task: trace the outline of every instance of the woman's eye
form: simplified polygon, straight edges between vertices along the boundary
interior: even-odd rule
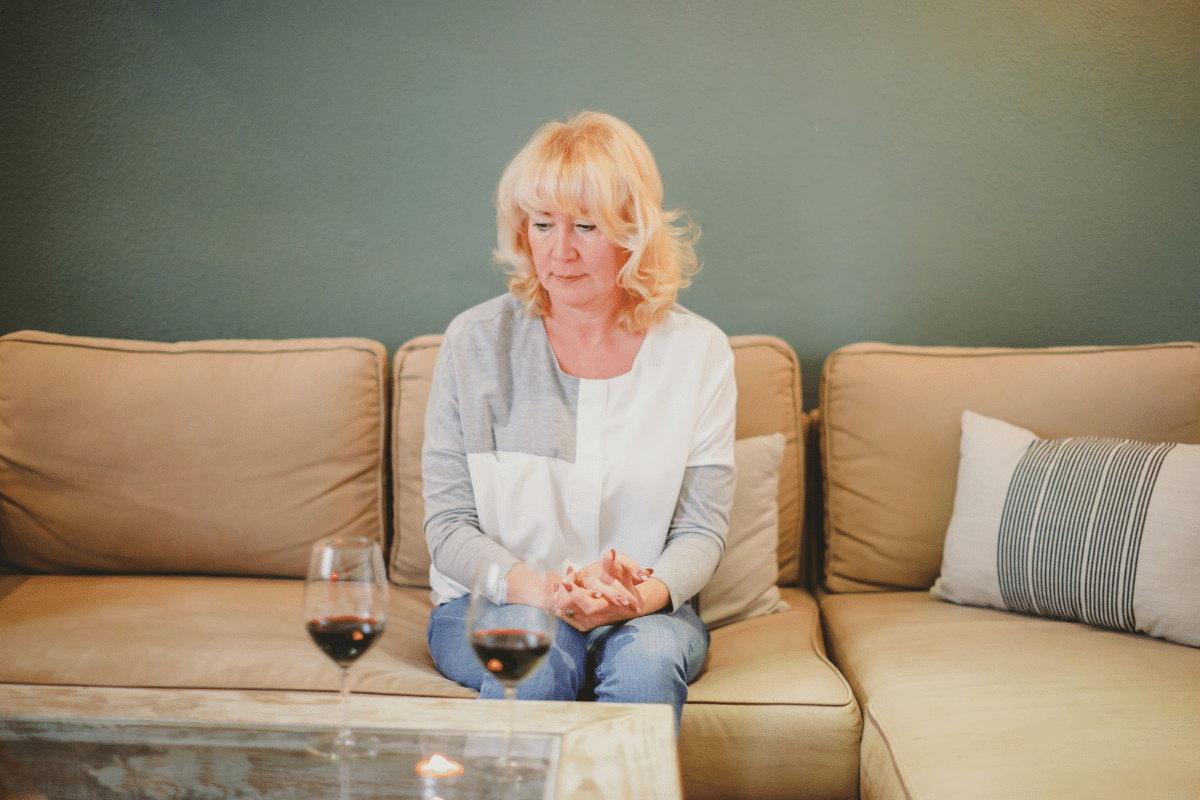
[[[533,227],[540,231],[547,231],[550,227],[550,223],[542,222],[532,222]]]
[[[581,223],[576,225],[577,229],[581,231],[586,233],[594,231],[596,229],[596,225],[592,224],[585,224]]]

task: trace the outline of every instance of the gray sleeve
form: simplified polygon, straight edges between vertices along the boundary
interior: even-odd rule
[[[422,470],[425,511],[424,533],[433,565],[443,575],[467,588],[471,586],[477,565],[487,560],[514,565],[518,560],[499,544],[484,535],[479,524],[459,413],[458,384],[452,348],[445,339],[438,356],[426,411],[425,434],[422,452]]]
[[[735,467],[721,464],[691,467],[686,469],[678,501],[664,550],[654,567],[654,577],[662,580],[669,590],[671,598],[670,610],[677,608],[701,590],[715,571],[723,554],[736,478]]]

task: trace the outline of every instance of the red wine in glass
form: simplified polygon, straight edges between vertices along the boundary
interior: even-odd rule
[[[501,682],[515,685],[525,678],[541,661],[548,653],[551,643],[550,636],[543,632],[514,629],[479,630],[472,634],[471,644],[481,663]]]
[[[328,619],[309,621],[306,626],[309,634],[320,649],[340,667],[347,668],[368,650],[382,632],[383,626],[372,618],[346,617],[337,617]]]
[[[341,719],[337,732],[314,743],[310,752],[337,760],[369,757],[377,751],[377,743],[368,738],[356,738],[349,727],[349,697],[348,672],[353,663],[369,649],[385,630],[388,614],[388,598],[386,573],[379,544],[367,538],[334,536],[317,542],[312,548],[305,591],[305,626],[314,643],[338,666],[340,673]]]
[[[538,575],[538,580],[526,583],[518,602],[507,597],[507,577],[511,565],[491,562],[480,565],[474,580],[466,617],[466,637],[479,661],[502,685],[508,712],[508,723],[505,733],[504,755],[497,764],[490,764],[489,769],[496,768],[513,783],[524,779],[525,765],[513,758],[512,745],[517,688],[546,657],[550,649],[557,623],[545,572],[526,562],[521,569]]]

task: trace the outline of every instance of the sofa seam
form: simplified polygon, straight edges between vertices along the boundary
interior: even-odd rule
[[[1200,348],[1200,342],[1180,341],[1135,345],[1076,345],[1037,347],[973,347],[902,345],[863,342],[844,346],[830,353],[826,360],[868,355],[932,358],[988,358],[1018,356],[1046,356],[1177,349],[1184,350],[1194,350]],[[934,352],[938,350],[949,350],[954,352]]]
[[[897,782],[904,794],[905,800],[912,800],[913,794],[901,768],[897,754],[893,747],[892,741],[884,726],[877,716],[874,704],[869,702],[865,712],[864,716],[876,730],[887,751],[892,770]],[[863,783],[861,772],[864,761],[860,747],[860,791]]]
[[[0,336],[0,347],[9,342],[41,346],[104,351],[117,353],[165,355],[218,354],[273,355],[277,354],[331,352],[339,350],[350,350],[366,353],[378,359],[380,350],[386,351],[381,342],[361,337],[328,337],[329,347],[311,346],[291,348],[279,346],[266,349],[202,347],[183,349],[170,349],[173,345],[206,344],[211,341],[246,341],[285,342],[289,340],[208,340],[169,342],[146,340],[128,340],[151,345],[146,349],[119,346],[119,340],[96,337],[79,337],[92,339],[89,343],[65,341],[48,341],[28,336],[29,331],[20,331]],[[323,337],[311,337],[309,341]],[[163,346],[161,350],[154,345]]]

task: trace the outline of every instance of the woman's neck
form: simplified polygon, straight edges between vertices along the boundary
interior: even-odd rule
[[[571,310],[550,313],[542,319],[548,339],[561,368],[568,374],[584,379],[603,379],[615,377],[629,372],[645,337],[645,332],[631,332],[618,324],[616,312],[592,314]]]

